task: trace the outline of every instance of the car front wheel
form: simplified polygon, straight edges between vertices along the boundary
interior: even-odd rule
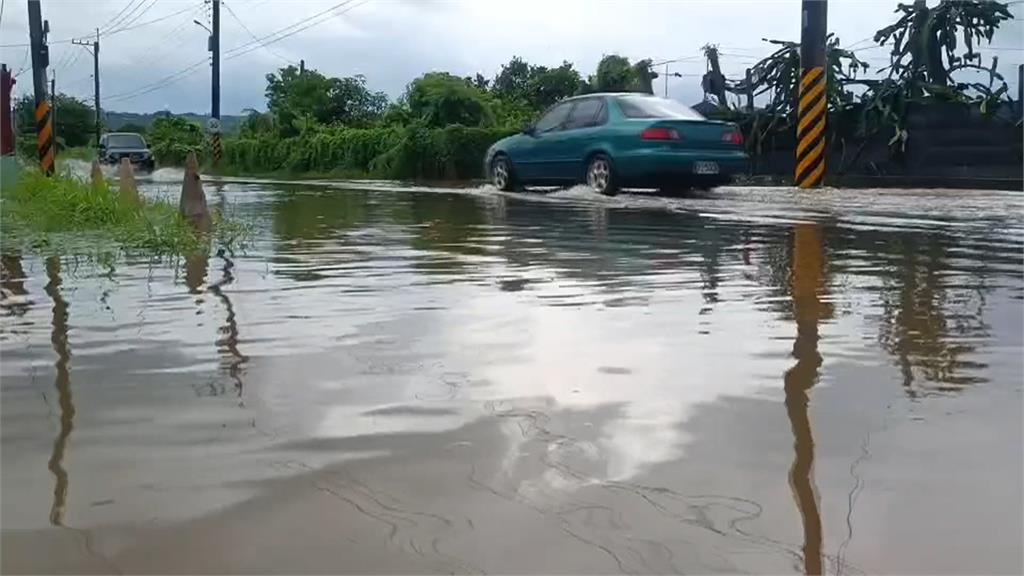
[[[515,183],[511,165],[507,157],[503,155],[499,155],[492,160],[491,167],[491,179],[492,183],[498,190],[505,191],[511,191],[515,189]]]
[[[606,154],[597,154],[589,161],[586,172],[586,182],[589,187],[599,194],[611,196],[617,194],[618,188],[611,159]]]

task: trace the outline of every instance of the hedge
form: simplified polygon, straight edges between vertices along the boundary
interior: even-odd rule
[[[309,134],[284,139],[272,137],[225,139],[224,144],[223,167],[229,170],[254,173],[285,172],[291,173],[343,171],[396,179],[468,179],[482,177],[482,157],[492,143],[515,132],[507,129],[472,128],[457,125],[439,129],[430,129],[417,125],[400,128],[380,128],[358,129],[337,128],[320,130]]]

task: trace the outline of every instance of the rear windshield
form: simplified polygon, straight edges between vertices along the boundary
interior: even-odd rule
[[[677,101],[658,97],[638,95],[634,96],[624,96],[617,98],[617,103],[624,116],[631,118],[685,119],[701,120],[705,118],[692,109]]]
[[[107,134],[107,147],[114,148],[145,148],[146,146],[145,142],[141,136],[136,134]]]

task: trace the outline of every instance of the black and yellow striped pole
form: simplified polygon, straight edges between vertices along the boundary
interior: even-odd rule
[[[801,188],[812,188],[820,186],[824,180],[826,168],[826,137],[825,130],[827,110],[826,34],[827,26],[827,0],[802,0],[801,75],[799,84],[795,184]]]
[[[220,162],[222,154],[222,150],[221,135],[219,131],[212,134],[211,146],[212,156],[212,165],[216,167]]]
[[[48,48],[46,38],[49,26],[42,18],[40,0],[28,0],[31,60],[33,71],[33,80],[35,111],[34,117],[37,136],[37,148],[42,172],[47,175],[52,175],[54,171],[54,154],[53,150],[54,138],[50,103],[47,96],[47,69],[49,62]]]
[[[52,175],[54,171],[53,133],[52,114],[52,109],[48,100],[44,100],[36,106],[35,115],[35,119],[37,135],[37,146],[41,171],[47,175]]]

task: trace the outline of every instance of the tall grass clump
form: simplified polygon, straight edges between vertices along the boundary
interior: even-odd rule
[[[57,247],[65,245],[99,251],[111,249],[143,252],[155,255],[183,255],[202,248],[206,240],[179,215],[177,206],[164,199],[146,199],[139,205],[123,199],[106,184],[96,186],[69,176],[46,177],[36,171],[24,171],[17,185],[0,190],[0,219],[3,246]],[[236,243],[243,237],[241,224],[215,217],[215,228],[219,242],[227,238]]]

